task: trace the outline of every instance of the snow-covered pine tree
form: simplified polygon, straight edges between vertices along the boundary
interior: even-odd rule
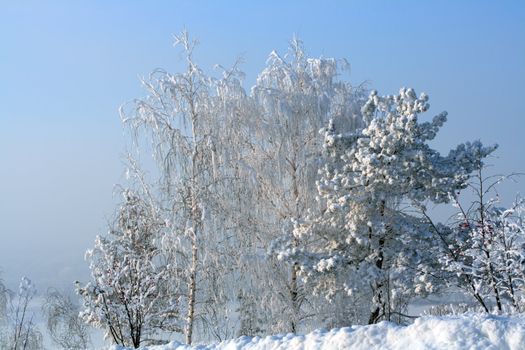
[[[446,120],[446,113],[439,114],[430,122],[419,122],[419,114],[428,110],[428,97],[423,94],[418,98],[413,90],[403,88],[398,95],[381,97],[373,90],[362,109],[365,126],[355,132],[341,133],[333,122],[325,129],[325,146],[327,161],[320,173],[321,177],[318,183],[319,200],[324,209],[322,214],[296,222],[292,239],[314,241],[305,249],[297,248],[293,240],[286,242],[279,257],[298,262],[303,276],[317,281],[319,291],[330,299],[337,291],[344,290],[363,308],[357,319],[347,321],[373,323],[403,314],[408,298],[414,295],[432,291],[433,287],[426,263],[432,251],[432,230],[424,217],[412,214],[411,209],[422,207],[427,200],[436,203],[448,202],[450,193],[467,186],[470,174],[494,148],[485,148],[478,142],[462,144],[443,157],[428,145]]]
[[[165,223],[156,212],[157,208],[150,206],[149,202],[133,191],[128,189],[122,191],[123,200],[114,224],[107,235],[96,237],[94,248],[87,251],[86,258],[90,263],[92,280],[84,286],[77,285],[77,292],[83,300],[83,308],[81,315],[85,322],[106,332],[106,337],[111,339],[115,344],[137,348],[141,345],[155,343],[160,332],[181,332],[181,321],[178,315],[178,295],[165,292],[169,289],[169,269],[161,263],[161,252],[157,244],[160,235],[165,227]]]

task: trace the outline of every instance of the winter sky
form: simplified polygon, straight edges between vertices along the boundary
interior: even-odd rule
[[[0,264],[1,276],[11,288],[22,275],[29,276],[41,291],[51,285],[68,289],[74,280],[87,280],[87,267],[83,259],[84,251],[92,246],[95,235],[104,233],[115,202],[114,185],[125,182],[122,157],[126,142],[118,115],[119,104],[143,95],[138,78],[159,67],[172,71],[181,69],[182,64],[172,36],[185,28],[202,42],[196,52],[197,61],[207,69],[218,63],[227,66],[242,56],[247,75],[246,86],[251,86],[273,48],[283,54],[293,34],[302,39],[309,55],[347,58],[351,65],[350,79],[355,85],[365,82],[383,94],[396,93],[402,85],[430,94],[431,111],[427,118],[447,109],[450,118],[438,138],[435,146],[444,151],[460,142],[479,139],[488,144],[499,143],[500,148],[491,162],[496,173],[525,172],[525,103],[525,1],[152,1],[0,1]],[[504,185],[501,197],[512,197],[518,191],[525,195],[524,176],[518,183]]]

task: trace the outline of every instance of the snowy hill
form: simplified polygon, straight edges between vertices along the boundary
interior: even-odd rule
[[[305,335],[296,335],[292,334],[261,337],[242,337],[211,345],[189,346],[176,342],[161,346],[154,346],[142,349],[149,350],[237,350],[245,349],[254,350],[280,349],[295,350],[342,349],[368,350],[377,349],[400,349],[404,350],[431,349],[505,349],[514,350],[525,349],[525,317],[510,317],[474,314],[460,316],[434,317],[421,317],[409,326],[401,326],[388,322],[382,322],[378,324],[369,326],[357,326],[335,329],[330,331],[318,330]],[[114,346],[111,350],[123,350],[123,348]]]

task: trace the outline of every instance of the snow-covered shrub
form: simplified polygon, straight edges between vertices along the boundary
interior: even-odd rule
[[[461,288],[466,294],[472,296],[486,312],[491,311],[492,305],[497,312],[525,312],[525,200],[519,198],[508,208],[498,207],[499,197],[491,198],[494,193],[495,187],[502,179],[490,182],[493,178],[483,178],[480,168],[470,187],[474,193],[474,202],[467,206],[460,203],[458,193],[453,196],[454,204],[458,211],[455,221],[448,227],[440,227],[440,234],[444,243],[442,247],[441,261],[443,269],[451,273],[447,280],[449,285]]]
[[[81,315],[85,322],[95,327],[105,330],[107,337],[117,344],[136,347],[144,343],[155,343],[155,337],[162,331],[171,332],[180,330],[177,303],[177,295],[168,293],[168,269],[160,258],[160,251],[156,243],[165,225],[146,200],[131,190],[123,190],[124,199],[117,216],[117,221],[106,236],[97,236],[94,248],[87,251],[86,256],[90,263],[92,281],[83,286],[77,285],[77,291],[83,301],[84,308]]]
[[[481,306],[463,303],[451,303],[449,304],[441,304],[433,305],[427,309],[422,313],[422,316],[441,316],[458,315],[462,315],[468,313],[479,313],[485,311]]]

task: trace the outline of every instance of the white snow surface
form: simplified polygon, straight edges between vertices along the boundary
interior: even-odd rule
[[[283,349],[292,350],[347,349],[351,350],[394,349],[412,350],[423,349],[462,349],[510,349],[514,350],[525,349],[525,316],[501,316],[477,314],[466,314],[459,316],[450,316],[438,317],[432,316],[417,318],[414,323],[407,326],[402,326],[389,322],[382,322],[375,325],[363,326],[355,326],[329,330],[317,330],[305,335],[290,334],[261,337],[250,337],[246,336],[213,344],[189,346],[178,342],[172,342],[165,345],[146,347],[142,350],[238,350],[242,349],[257,350],[272,350]],[[114,346],[109,350],[124,350],[125,348]]]

